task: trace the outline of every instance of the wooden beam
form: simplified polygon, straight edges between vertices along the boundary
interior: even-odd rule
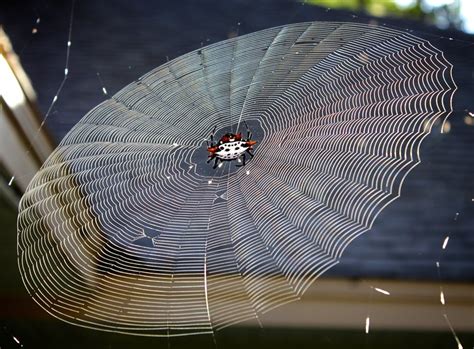
[[[322,279],[316,281],[305,294],[300,301],[286,305],[264,315],[261,319],[264,326],[279,327],[354,329],[365,330],[366,317],[370,317],[370,329],[425,331],[450,331],[443,314],[446,313],[456,330],[468,332],[474,331],[474,284],[446,283],[442,284],[446,305],[442,305],[440,299],[440,285],[432,282],[369,279],[363,280],[333,279]],[[376,291],[372,287],[388,291],[391,295],[386,295]]]

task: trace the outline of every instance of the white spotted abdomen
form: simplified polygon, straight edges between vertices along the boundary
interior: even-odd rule
[[[215,153],[218,158],[225,160],[233,160],[239,158],[248,148],[246,142],[242,141],[235,141],[231,142],[227,142],[219,145],[219,150]]]

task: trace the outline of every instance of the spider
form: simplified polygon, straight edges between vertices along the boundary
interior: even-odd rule
[[[208,147],[207,149],[210,154],[207,163],[214,160],[213,170],[219,166],[219,161],[230,161],[238,159],[240,163],[240,157],[242,163],[236,167],[245,166],[246,160],[246,152],[250,157],[254,156],[251,151],[257,142],[250,139],[253,135],[244,121],[247,131],[247,135],[245,139],[243,139],[241,133],[227,133],[221,137],[221,139],[214,145],[214,136],[216,129],[216,125],[211,133],[210,138],[211,144],[207,143]]]

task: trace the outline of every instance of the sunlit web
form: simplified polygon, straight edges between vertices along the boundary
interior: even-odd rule
[[[454,85],[450,63],[428,42],[407,33],[371,25],[349,23],[315,22],[277,27],[217,43],[186,54],[150,72],[89,112],[67,135],[35,176],[21,201],[18,225],[19,265],[24,282],[33,299],[53,316],[80,326],[140,335],[167,336],[212,332],[245,320],[260,322],[259,316],[274,308],[299,299],[318,276],[337,263],[348,243],[371,227],[378,213],[399,195],[404,178],[419,161],[419,147],[435,121],[449,116]],[[245,120],[258,142],[252,159],[242,168],[231,162],[215,170],[207,162],[206,141],[216,125],[216,135],[240,131]]]

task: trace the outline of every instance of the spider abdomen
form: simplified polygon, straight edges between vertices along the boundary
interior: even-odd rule
[[[233,160],[239,158],[249,147],[246,141],[231,141],[229,142],[225,142],[218,145],[218,151],[215,152],[216,157],[223,160]]]

